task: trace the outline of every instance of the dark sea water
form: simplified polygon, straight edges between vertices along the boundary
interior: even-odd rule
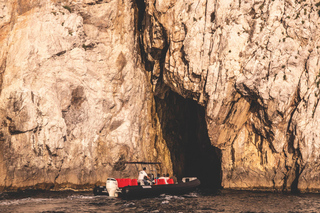
[[[223,191],[213,194],[209,194],[198,191],[181,196],[160,195],[159,197],[136,200],[122,200],[118,198],[110,198],[106,196],[95,196],[90,192],[72,192],[38,192],[14,194],[10,194],[6,193],[0,194],[0,212],[25,213],[34,212],[38,213],[87,212],[155,212],[221,212],[320,212],[320,194],[289,194],[265,192],[231,191]]]

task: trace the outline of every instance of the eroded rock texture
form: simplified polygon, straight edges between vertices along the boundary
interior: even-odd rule
[[[320,115],[319,106],[319,26],[320,4],[314,1],[274,0],[255,1],[251,0],[144,0],[129,1],[121,0],[0,0],[0,190],[32,187],[82,187],[105,181],[108,176],[131,176],[135,168],[125,168],[122,161],[133,160],[162,161],[162,171],[180,175],[188,174],[188,167],[198,161],[192,162],[190,149],[194,149],[197,156],[209,163],[205,165],[209,175],[221,174],[221,185],[225,188],[318,191],[320,182],[318,122]],[[205,170],[199,170],[193,165],[191,174],[206,176]],[[190,135],[197,142],[193,144]],[[183,150],[186,145],[190,150]]]
[[[168,149],[160,148],[162,154],[159,158],[153,142],[155,135],[152,127],[151,112],[153,100],[149,78],[140,62],[137,24],[136,17],[138,12],[135,2],[126,1],[0,1],[0,65],[1,81],[0,112],[1,116],[0,137],[0,189],[10,189],[32,187],[48,188],[53,187],[84,187],[100,182],[105,183],[107,177],[124,177],[131,174],[136,176],[136,168],[125,168],[123,161],[135,160],[158,161],[166,162],[170,166],[170,159],[164,159]],[[163,146],[158,142],[157,147]]]
[[[153,80],[156,85],[155,92],[161,94],[166,85],[172,90],[187,98],[192,98],[205,107],[208,132],[212,145],[222,149],[222,186],[226,188],[293,190],[313,191],[319,189],[319,136],[318,138],[320,113],[318,109],[319,95],[319,4],[313,1],[235,1],[229,0],[225,1],[161,1],[147,1],[147,16],[145,20],[144,43],[148,61],[153,64]],[[160,57],[154,54],[154,50],[166,50]]]

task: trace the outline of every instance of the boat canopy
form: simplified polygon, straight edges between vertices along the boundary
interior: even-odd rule
[[[141,161],[138,161],[134,162],[123,162],[126,164],[131,164],[135,165],[136,168],[139,172],[139,168],[137,167],[144,167],[141,165],[145,165],[149,168],[148,169],[152,176],[151,177],[152,179],[157,178],[158,178],[157,166],[155,165],[161,165],[161,163],[159,162],[149,162]]]
[[[159,162],[125,162],[125,164],[152,164],[150,165],[158,164],[162,164]]]

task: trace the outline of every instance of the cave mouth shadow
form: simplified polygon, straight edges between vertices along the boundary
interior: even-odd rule
[[[173,166],[173,173],[179,180],[183,177],[198,177],[201,182],[201,189],[216,190],[221,189],[221,150],[211,145],[208,133],[205,117],[205,108],[197,103],[196,101],[190,99],[186,99],[170,90],[167,92],[166,96],[163,100],[155,96],[156,106],[156,110],[159,117],[159,121],[161,126],[163,137],[166,142],[171,154],[171,158]]]

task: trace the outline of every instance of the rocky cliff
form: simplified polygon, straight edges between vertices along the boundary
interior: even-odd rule
[[[180,0],[44,0],[0,0],[0,190],[11,190],[19,188],[86,188],[111,176],[132,176],[135,169],[123,164],[124,161],[133,160],[162,161],[161,172],[179,175],[198,175],[209,181],[213,175],[216,182],[224,188],[315,191],[320,190],[318,119],[320,115],[318,108],[320,76],[319,65],[320,4],[314,1],[274,0],[252,1],[234,0],[198,1]]]
[[[155,150],[155,144],[151,143],[155,136],[152,118],[153,99],[151,86],[149,82],[150,74],[145,72],[140,60],[137,24],[136,20],[137,8],[133,2],[123,1],[85,1],[81,2],[67,1],[1,1],[1,54],[1,86],[0,107],[1,111],[0,186],[6,189],[25,188],[31,186],[43,188],[76,187],[87,187],[98,182],[104,182],[108,176],[121,177],[129,174],[131,168],[124,170],[123,160],[155,160],[170,163],[170,159],[165,159],[167,149],[159,148],[161,156]],[[160,141],[157,146],[162,146]]]

